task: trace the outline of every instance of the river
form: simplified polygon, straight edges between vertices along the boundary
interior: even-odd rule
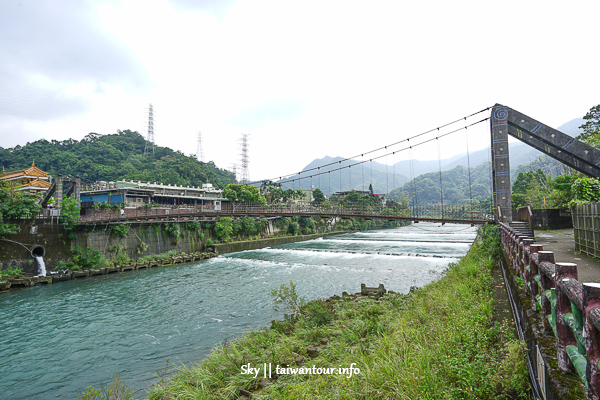
[[[308,300],[348,292],[359,292],[361,282],[373,287],[383,283],[388,290],[407,293],[411,286],[421,286],[439,277],[447,266],[466,253],[475,236],[476,228],[465,225],[421,223],[399,228],[361,232],[225,255],[196,263],[107,275],[14,291],[0,295],[0,385],[3,399],[72,399],[80,397],[86,386],[108,384],[116,372],[135,391],[137,399],[158,379],[157,371],[165,368],[168,359],[170,372],[174,366],[199,361],[216,345],[249,329],[267,326],[272,318],[272,302],[268,291],[292,280],[297,286],[298,292]]]

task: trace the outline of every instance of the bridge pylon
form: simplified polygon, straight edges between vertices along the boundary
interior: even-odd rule
[[[492,166],[493,176],[493,197],[495,210],[499,207],[502,215],[498,222],[512,222],[511,186],[508,135],[512,136],[570,167],[591,177],[600,178],[600,150],[590,146],[566,134],[548,126],[515,110],[497,103],[492,109],[490,120]]]

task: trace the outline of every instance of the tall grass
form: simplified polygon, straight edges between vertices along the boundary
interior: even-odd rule
[[[524,344],[516,339],[510,322],[493,320],[494,303],[492,270],[498,239],[491,226],[480,230],[481,240],[473,245],[468,255],[448,268],[443,278],[420,289],[411,290],[410,294],[388,294],[378,301],[369,299],[309,302],[303,313],[273,322],[271,328],[250,332],[230,343],[226,341],[197,365],[184,367],[170,377],[163,377],[148,395],[148,399],[218,399],[237,398],[249,391],[255,399],[499,399],[530,398]],[[262,367],[266,363],[274,366],[347,368],[353,363],[361,371],[349,377],[345,374],[282,374],[264,380],[262,368],[258,376],[242,373],[242,366]],[[318,356],[311,358],[308,346],[317,346]]]

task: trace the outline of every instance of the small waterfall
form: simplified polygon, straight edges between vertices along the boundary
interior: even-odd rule
[[[35,256],[35,261],[38,271],[38,276],[41,277],[46,277],[47,271],[46,273],[45,263],[42,256]]]

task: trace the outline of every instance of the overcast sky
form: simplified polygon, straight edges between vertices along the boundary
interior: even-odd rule
[[[41,139],[80,139],[90,132],[108,134],[129,128],[146,135],[148,103],[154,104],[155,142],[189,154],[196,153],[198,131],[202,132],[205,161],[213,160],[220,168],[240,167],[240,134],[249,133],[249,173],[251,179],[273,178],[298,171],[314,159],[328,155],[349,157],[405,139],[501,102],[555,128],[600,104],[600,80],[598,76],[599,1],[401,1],[123,0],[1,0],[0,13],[0,146],[6,148]],[[447,157],[464,151],[467,139],[471,150],[490,146],[487,122],[450,136],[414,155],[421,159]],[[407,151],[378,160],[388,164],[402,160]],[[467,120],[469,124],[489,115],[484,112]]]

